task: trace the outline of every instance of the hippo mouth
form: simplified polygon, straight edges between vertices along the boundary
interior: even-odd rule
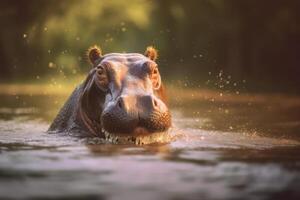
[[[101,130],[105,133],[106,136],[111,135],[117,136],[120,137],[129,137],[134,138],[140,136],[146,136],[151,135],[156,133],[158,132],[152,132],[147,129],[143,127],[136,127],[133,131],[129,133],[125,133],[111,132],[107,131],[104,129]],[[166,131],[162,131],[160,132],[164,132]]]
[[[131,134],[125,134],[111,133],[104,130],[105,129],[102,130],[105,136],[106,141],[110,143],[117,144],[130,144],[141,145],[158,143],[162,144],[163,143],[168,143],[173,140],[174,140],[175,137],[173,136],[169,130],[162,132],[150,132],[146,129],[141,127],[137,127],[135,131]]]
[[[165,132],[170,128],[171,124],[171,116],[169,111],[163,112],[153,111],[149,114],[145,115],[135,114],[130,114],[118,111],[112,112],[109,109],[108,111],[104,111],[101,117],[101,121],[103,126],[103,129],[106,133],[106,135],[111,134],[116,135],[120,137],[122,136],[131,137],[144,136],[151,135],[158,132]]]
[[[136,118],[130,118],[127,114],[126,117],[122,117],[122,115],[117,115],[120,117],[116,117],[113,113],[111,116],[111,112],[105,113],[102,116],[102,120],[103,126],[102,130],[107,140],[113,143],[125,143],[146,144],[153,143],[157,142],[162,143],[162,141],[167,141],[169,137],[168,131],[171,125],[171,116],[168,111],[163,113],[158,113],[149,115],[145,118],[140,116]]]

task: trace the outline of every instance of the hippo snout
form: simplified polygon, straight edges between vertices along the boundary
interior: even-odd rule
[[[153,95],[120,95],[116,100],[112,102],[104,109],[101,117],[101,121],[104,128],[107,132],[114,133],[132,134],[137,130],[145,130],[144,132],[148,133],[166,131],[171,125],[171,116],[167,107],[164,102],[159,99]]]

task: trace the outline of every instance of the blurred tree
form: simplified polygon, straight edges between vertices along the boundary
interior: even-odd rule
[[[299,13],[300,1],[294,0],[285,1],[277,0],[272,1],[246,0],[242,1],[236,0],[203,0],[199,1],[193,0],[182,1],[178,0],[157,0],[158,8],[157,20],[161,21],[160,28],[164,28],[167,32],[165,40],[168,42],[164,51],[166,57],[168,58],[169,62],[173,62],[173,68],[178,74],[200,80],[207,79],[207,72],[212,72],[217,75],[221,69],[236,79],[247,79],[251,81],[253,87],[257,90],[270,88],[275,90],[279,90],[289,89],[299,93],[300,81],[298,77],[300,74],[298,54],[300,46],[300,18]],[[188,70],[182,70],[182,66],[190,68]]]
[[[39,44],[42,42],[41,37],[42,23],[51,15],[61,14],[67,5],[66,1],[55,0],[47,1],[30,0],[26,1],[11,0],[9,1],[0,1],[0,24],[1,28],[0,37],[0,50],[1,72],[2,78],[8,78],[15,75],[28,76],[35,72],[38,62],[43,54]],[[35,38],[29,38],[28,31],[32,30],[36,32]],[[75,4],[75,1],[71,2]]]
[[[9,79],[32,78],[38,76],[54,76],[58,74],[65,77],[88,69],[84,56],[86,50],[90,45],[97,44],[101,45],[104,52],[119,51],[135,51],[143,52],[146,45],[153,44],[160,50],[160,57],[159,62],[163,72],[173,79],[186,79],[202,83],[211,78],[208,74],[218,74],[220,70],[238,80],[246,79],[255,90],[264,89],[300,91],[300,74],[298,53],[300,49],[300,14],[298,10],[300,6],[300,1],[296,0],[283,1],[279,0],[268,1],[250,0],[158,0],[133,0],[129,2],[118,0],[105,1],[101,0],[88,0],[84,1],[74,0],[65,1],[61,0],[40,1],[36,0],[19,1],[15,0],[0,1],[1,28],[0,37],[0,59],[1,63],[0,74],[1,79]]]

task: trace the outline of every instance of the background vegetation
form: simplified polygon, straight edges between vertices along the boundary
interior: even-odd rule
[[[35,82],[60,79],[68,80],[86,73],[90,68],[86,61],[85,52],[90,45],[99,44],[104,52],[143,52],[147,45],[155,45],[160,51],[159,64],[165,79],[170,83],[183,84],[191,86],[222,88],[226,83],[229,87],[245,87],[249,90],[300,93],[300,62],[299,58],[300,46],[300,0],[272,0],[267,1],[251,0],[135,0],[128,1],[120,0],[50,0],[46,1],[32,0],[21,1],[15,0],[2,0],[0,4],[0,21],[1,25],[0,38],[0,74],[1,82]]]

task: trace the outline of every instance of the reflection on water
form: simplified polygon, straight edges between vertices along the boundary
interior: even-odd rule
[[[240,98],[211,100],[212,97],[193,99],[194,98],[171,99],[174,126],[171,131],[173,135],[178,135],[177,139],[167,144],[154,144],[139,146],[131,144],[113,144],[99,140],[94,145],[86,139],[81,139],[44,133],[50,121],[64,100],[65,96],[19,96],[1,95],[0,103],[0,198],[7,199],[47,199],[77,199],[300,199],[300,146],[299,125],[300,119],[298,115],[300,108],[299,103],[290,99],[280,99],[276,101],[268,101],[260,99],[245,101]],[[287,104],[278,103],[283,101]]]

